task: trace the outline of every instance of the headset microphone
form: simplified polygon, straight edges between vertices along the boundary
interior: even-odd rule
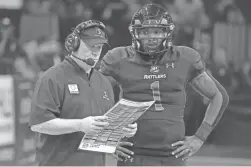
[[[95,65],[95,61],[91,58],[85,59],[81,59],[72,54],[71,56],[72,56],[77,59],[81,61],[86,63],[87,65],[91,66]]]
[[[91,58],[89,58],[85,60],[86,64],[88,64],[90,66],[94,66],[95,65],[95,61]]]

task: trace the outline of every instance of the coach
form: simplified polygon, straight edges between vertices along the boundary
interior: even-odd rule
[[[107,37],[104,24],[98,21],[90,20],[79,24],[72,33],[66,39],[65,46],[69,54],[64,61],[46,71],[42,77],[37,81],[33,95],[31,108],[30,123],[31,130],[36,132],[36,146],[37,150],[36,159],[39,165],[48,166],[48,165],[57,166],[105,166],[105,153],[77,150],[81,140],[86,133],[94,133],[102,129],[109,124],[106,117],[102,115],[114,105],[113,91],[109,81],[100,73],[93,68],[99,59],[102,48],[107,41]],[[137,128],[136,123],[125,128],[125,137],[132,137],[136,132]],[[128,157],[132,152],[119,146],[116,151],[117,154]],[[130,143],[123,143],[126,145],[130,145]]]

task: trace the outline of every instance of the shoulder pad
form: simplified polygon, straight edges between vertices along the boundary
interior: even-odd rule
[[[106,53],[102,60],[109,64],[114,64],[128,57],[130,53],[131,49],[131,47],[129,46],[125,46],[127,47],[117,47],[111,50]]]
[[[180,52],[182,57],[186,59],[192,64],[193,64],[199,61],[200,59],[201,61],[201,57],[197,51],[189,47],[185,46],[177,46],[178,51]]]

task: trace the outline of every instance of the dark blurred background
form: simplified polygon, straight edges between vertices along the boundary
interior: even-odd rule
[[[161,4],[168,9],[176,25],[176,30],[174,34],[174,44],[190,46],[200,53],[207,65],[207,69],[227,90],[230,96],[230,103],[222,119],[201,150],[190,160],[192,165],[251,165],[251,48],[251,28],[250,24],[251,18],[250,8],[251,0],[122,0],[0,0],[0,122],[0,165],[32,165],[34,161],[34,151],[35,145],[32,134],[28,127],[28,122],[30,107],[30,99],[34,84],[39,76],[47,69],[63,60],[65,52],[64,45],[64,39],[76,25],[85,20],[94,19],[102,21],[107,25],[108,29],[111,48],[118,46],[131,44],[131,37],[128,30],[128,26],[133,15],[141,6],[149,2]],[[209,100],[204,98],[187,87],[187,104],[184,118],[186,122],[187,135],[191,135],[196,131],[202,120]]]

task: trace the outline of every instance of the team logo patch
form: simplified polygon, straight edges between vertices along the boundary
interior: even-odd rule
[[[77,84],[68,84],[68,87],[70,94],[79,94],[79,90]]]
[[[175,67],[173,62],[171,63],[166,63],[166,68],[174,68]]]
[[[160,71],[159,66],[154,66],[156,65],[152,66],[151,65],[150,72],[154,74],[159,72]]]
[[[97,26],[96,31],[96,35],[94,36],[98,36],[104,38],[105,36],[104,32],[99,28]]]
[[[106,91],[102,92],[104,93],[103,96],[104,99],[109,100],[109,98]]]

